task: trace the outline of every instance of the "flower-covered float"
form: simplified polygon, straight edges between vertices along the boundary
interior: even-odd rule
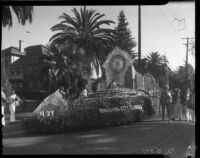
[[[153,103],[149,94],[145,89],[141,89],[141,78],[139,78],[133,66],[132,61],[127,53],[119,48],[115,48],[108,56],[104,64],[106,75],[106,81],[103,81],[98,84],[97,91],[83,95],[76,99],[72,102],[64,99],[62,95],[62,91],[58,90],[54,93],[49,96],[33,111],[32,116],[23,122],[22,126],[25,132],[30,133],[55,133],[75,131],[102,128],[110,126],[113,126],[129,124],[143,120],[149,118],[155,114],[155,110],[153,106]],[[128,80],[132,82],[130,86],[126,84]],[[130,76],[127,81],[126,76]]]

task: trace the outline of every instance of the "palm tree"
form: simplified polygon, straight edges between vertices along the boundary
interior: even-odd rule
[[[19,23],[23,25],[25,25],[26,21],[32,22],[33,12],[33,6],[2,6],[2,26],[4,27],[8,26],[9,28],[12,27],[13,18],[12,11],[14,12],[14,13],[17,17]]]
[[[91,61],[94,66],[97,72],[98,75],[99,71],[99,66],[102,67],[102,65],[105,59],[107,54],[105,53],[113,47],[114,39],[113,35],[114,31],[111,29],[103,28],[103,26],[108,25],[109,25],[114,22],[110,20],[99,20],[106,15],[102,14],[101,14],[92,9],[86,9],[86,8],[87,7],[81,8],[79,12],[76,8],[73,8],[72,11],[76,17],[72,17],[67,14],[63,13],[59,18],[64,20],[59,23],[51,28],[52,31],[58,31],[60,32],[55,34],[50,38],[50,42],[58,44],[63,44],[68,45],[74,49],[74,53],[83,54],[85,58],[82,58],[91,70]]]
[[[42,57],[42,59],[45,63],[41,70],[38,71],[37,76],[39,80],[43,85],[44,87],[48,87],[49,94],[50,93],[51,93],[58,89],[62,88],[65,92],[66,96],[66,98],[71,99],[77,98],[85,87],[87,83],[87,79],[89,74],[83,66],[81,62],[78,61],[76,56],[69,52],[69,48],[65,46],[59,47],[54,45],[50,45],[49,47],[48,45],[49,51],[49,55],[44,57]]]
[[[147,55],[146,59],[147,59],[148,66],[148,70],[155,78],[158,82],[159,82],[164,79],[164,81],[167,77],[167,73],[169,68],[168,65],[168,60],[165,55],[161,56],[158,52],[152,52],[148,55]]]
[[[149,63],[154,64],[161,65],[165,63],[168,63],[168,61],[165,55],[161,56],[158,52],[152,52],[148,55],[146,56],[148,57],[146,57],[149,62]]]
[[[133,64],[137,72],[142,73],[140,74],[144,74],[148,72],[148,60],[145,58],[141,59],[140,64],[138,59],[133,60],[135,61]]]

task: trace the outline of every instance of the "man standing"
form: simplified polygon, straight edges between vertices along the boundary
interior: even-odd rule
[[[168,116],[169,120],[170,123],[170,104],[172,103],[172,99],[171,92],[169,90],[169,85],[167,85],[164,87],[164,91],[163,89],[160,99],[160,103],[162,107],[162,120],[164,121],[165,109],[166,107],[167,111]]]

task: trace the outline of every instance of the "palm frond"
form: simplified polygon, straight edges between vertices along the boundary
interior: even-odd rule
[[[2,9],[3,13],[2,11],[2,23],[3,27],[9,26],[8,27],[10,28],[12,25],[12,14],[11,10],[13,11],[17,18],[19,23],[23,25],[25,25],[26,21],[29,21],[30,24],[32,22],[33,12],[33,6],[3,6]]]
[[[75,49],[71,52],[77,52],[71,54],[79,54],[81,57],[80,61],[84,64],[84,69],[88,68],[90,62],[92,62],[98,74],[100,63],[103,63],[103,60],[105,60],[106,54],[105,52],[112,48],[115,42],[114,35],[113,37],[114,32],[112,29],[102,28],[100,27],[103,25],[109,25],[113,23],[114,23],[114,21],[108,20],[99,20],[104,16],[106,15],[98,13],[97,14],[96,10],[90,9],[86,9],[86,7],[82,7],[79,11],[75,8],[71,9],[75,16],[73,17],[72,17],[64,13],[59,18],[63,20],[59,24],[55,25],[50,29],[53,31],[61,31],[57,33],[56,33],[50,38],[50,42],[53,43],[60,43],[70,45]],[[84,54],[85,57],[84,57],[80,54]],[[82,60],[84,59],[85,61]]]
[[[10,28],[12,25],[12,16],[11,11],[9,7],[10,6],[3,6],[2,9],[2,23],[3,27],[9,26],[8,27]]]

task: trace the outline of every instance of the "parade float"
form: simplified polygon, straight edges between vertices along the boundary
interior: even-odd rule
[[[22,126],[26,133],[51,133],[66,132],[70,131],[94,129],[120,125],[130,124],[139,121],[152,117],[155,113],[155,107],[154,109],[150,93],[149,84],[145,84],[145,79],[142,75],[135,71],[133,64],[134,61],[129,57],[128,53],[116,47],[108,56],[103,66],[105,69],[106,76],[106,80],[102,80],[98,85],[96,92],[88,92],[88,94],[82,95],[78,98],[73,101],[74,102],[69,102],[63,98],[62,91],[58,90],[54,93],[48,96],[33,112],[30,118],[23,122]]]

